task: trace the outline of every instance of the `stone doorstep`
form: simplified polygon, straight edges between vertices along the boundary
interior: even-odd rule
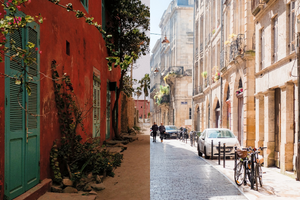
[[[82,193],[74,194],[76,193],[57,193],[47,192],[41,197],[37,200],[95,200],[97,195],[82,195]]]
[[[37,199],[43,195],[48,191],[50,191],[51,186],[52,182],[52,180],[50,179],[43,179],[42,182],[37,185],[23,194],[15,198],[14,200],[30,200]]]

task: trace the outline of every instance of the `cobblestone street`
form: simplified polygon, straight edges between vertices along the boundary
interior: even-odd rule
[[[173,140],[164,140],[162,144],[159,138],[154,144],[151,137],[150,152],[150,194],[151,200],[165,200],[170,199],[174,200],[199,199],[246,199],[242,193],[224,176],[202,158],[200,158],[197,154],[196,148],[190,146],[180,141],[172,139]]]

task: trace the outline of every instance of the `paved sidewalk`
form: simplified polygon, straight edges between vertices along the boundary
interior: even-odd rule
[[[238,187],[245,195],[249,200],[254,200],[261,199],[265,200],[270,199],[300,199],[300,183],[294,179],[286,175],[280,173],[280,169],[276,168],[267,168],[263,167],[263,187],[259,187],[258,191],[252,190],[249,184],[245,186]],[[206,159],[206,161],[212,165],[220,172],[227,177],[234,183],[234,170],[233,172],[234,164],[234,159],[228,160],[228,158],[225,162],[225,168],[223,168],[223,164],[222,157],[220,165],[218,165],[218,161],[216,157],[214,160]],[[190,147],[190,141],[188,140],[186,145],[189,145],[191,150],[197,152],[197,147]]]

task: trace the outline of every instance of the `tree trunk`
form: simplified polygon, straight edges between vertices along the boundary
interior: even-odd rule
[[[119,139],[120,137],[120,135],[118,131],[117,124],[115,124],[115,120],[114,121],[115,117],[116,117],[117,120],[118,119],[119,113],[120,112],[116,112],[117,107],[121,92],[123,88],[123,78],[126,73],[126,71],[122,70],[120,79],[119,84],[119,88],[117,90],[117,97],[114,103],[114,104],[111,117],[112,125],[115,135],[115,138]],[[115,116],[115,113],[117,113],[117,115]]]
[[[143,113],[143,123],[145,123],[145,106],[146,96],[144,94],[144,100]]]

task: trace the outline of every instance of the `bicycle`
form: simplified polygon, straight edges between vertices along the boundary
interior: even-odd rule
[[[258,190],[258,182],[260,183],[260,187],[262,187],[263,183],[262,178],[262,168],[261,168],[263,163],[262,156],[260,159],[259,156],[260,151],[257,150],[262,150],[266,148],[267,147],[259,147],[258,149],[254,148],[253,150],[254,158],[254,163],[255,169],[254,167],[255,173],[255,178],[254,176],[255,184],[255,188],[257,192]]]
[[[235,166],[234,171],[234,175],[235,183],[239,186],[240,186],[244,183],[245,186],[247,183],[247,177],[249,178],[248,179],[251,184],[251,186],[255,184],[255,188],[257,192],[258,190],[258,183],[259,181],[261,188],[262,186],[262,171],[261,167],[262,163],[260,158],[259,160],[258,154],[260,153],[256,148],[252,149],[251,147],[249,148],[244,148],[241,150],[236,150],[237,157],[239,158],[240,162]],[[259,147],[258,149],[262,150],[263,149],[267,147]],[[253,164],[253,170],[252,167],[252,162]]]

